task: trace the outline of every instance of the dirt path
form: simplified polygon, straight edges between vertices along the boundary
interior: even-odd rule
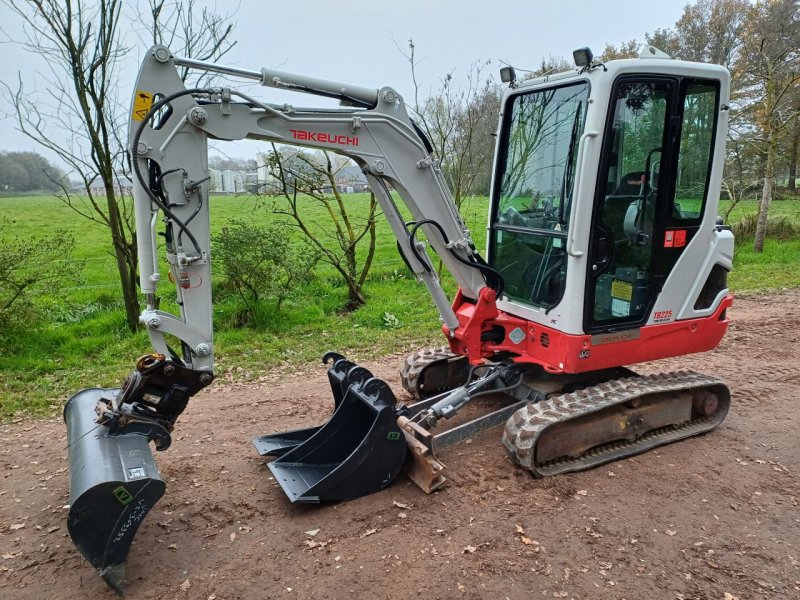
[[[800,444],[800,291],[736,301],[730,333],[717,351],[641,367],[640,372],[692,368],[726,378],[733,391],[733,405],[727,421],[716,432],[584,473],[536,481],[513,466],[499,442],[498,429],[442,453],[451,484],[439,493],[427,497],[403,477],[383,493],[330,507],[292,506],[285,498],[249,441],[255,435],[318,422],[328,415],[332,401],[322,366],[282,381],[220,387],[198,397],[181,420],[173,447],[157,457],[168,491],[140,528],[128,565],[128,597],[214,600],[284,598],[499,598],[650,599],[800,598]],[[0,598],[114,598],[72,545],[66,533],[67,473],[65,429],[59,418],[0,425]],[[399,356],[365,365],[398,389]]]

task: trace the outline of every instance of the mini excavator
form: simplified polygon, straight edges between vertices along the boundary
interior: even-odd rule
[[[350,158],[361,168],[396,238],[400,256],[429,293],[440,315],[446,346],[413,354],[402,368],[402,381],[413,402],[400,404],[388,384],[334,351],[324,355],[335,406],[324,425],[258,436],[253,442],[291,502],[339,502],[383,490],[403,471],[428,493],[445,483],[441,451],[488,428],[503,426],[502,441],[516,464],[538,477],[585,469],[713,429],[727,416],[731,394],[722,380],[692,371],[638,376],[629,365],[712,350],[725,334],[733,298],[726,285],[734,250],[733,235],[717,216],[729,107],[729,73],[722,66],[676,61],[651,46],[638,58],[600,63],[587,47],[574,52],[575,70],[520,81],[511,67],[501,69],[504,91],[496,140],[485,259],[480,254],[453,201],[428,138],[409,116],[403,98],[392,88],[373,89],[266,69],[251,71],[176,57],[163,45],[146,53],[135,87],[128,126],[141,290],[147,302],[141,318],[155,350],[142,358],[120,388],[82,390],[69,399],[64,410],[69,442],[70,480],[69,532],[78,549],[111,587],[121,593],[128,553],[138,526],[166,489],[149,448],[168,449],[176,422],[193,395],[213,383],[213,366],[208,141],[249,139],[334,152]],[[177,69],[186,68],[341,101],[339,108],[305,108],[267,103],[233,87],[185,87]],[[163,220],[169,278],[175,285],[180,315],[159,309],[158,218]],[[488,413],[441,427],[464,407],[484,395],[503,400]],[[453,300],[446,296],[428,251],[433,250],[459,286]]]

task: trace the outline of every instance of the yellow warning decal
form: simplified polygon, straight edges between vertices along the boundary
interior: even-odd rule
[[[150,110],[153,99],[153,94],[138,89],[135,94],[134,99],[132,115],[132,119],[135,121],[140,121],[144,120]]]
[[[612,297],[624,300],[630,302],[632,298],[632,291],[633,287],[631,283],[619,280],[612,280],[611,293]]]

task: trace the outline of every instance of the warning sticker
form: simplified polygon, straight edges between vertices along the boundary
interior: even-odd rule
[[[151,108],[153,98],[153,94],[138,89],[135,94],[132,115],[132,119],[135,121],[140,121],[144,120]]]
[[[626,317],[630,315],[630,309],[631,303],[621,300],[612,297],[611,313],[613,317]]]
[[[611,294],[613,298],[618,298],[630,302],[632,298],[632,289],[633,287],[631,283],[620,280],[613,280],[611,286]]]
[[[687,230],[665,230],[664,248],[680,248],[686,246],[686,240]]]

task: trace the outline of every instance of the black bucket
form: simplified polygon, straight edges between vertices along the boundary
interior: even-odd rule
[[[157,470],[149,445],[153,432],[144,427],[129,427],[114,432],[96,423],[95,407],[101,398],[113,398],[120,390],[114,389],[91,388],[80,391],[69,399],[64,409],[69,452],[70,492],[70,507],[67,524],[69,533],[77,549],[96,569],[110,587],[122,595],[127,557],[137,529],[150,510],[162,496],[166,487]]]
[[[306,441],[320,430],[322,426],[316,426],[260,436],[253,439],[253,444],[261,456],[281,456],[300,444]],[[323,365],[334,360],[332,367],[327,371],[334,397],[334,414],[341,402],[347,387],[346,378],[350,369],[356,366],[353,362],[349,361],[338,353],[328,352],[322,358]]]
[[[317,503],[350,500],[382,490],[396,478],[403,465],[407,449],[405,439],[397,423],[398,412],[394,395],[388,385],[365,369],[340,358],[329,371],[330,380],[335,399],[342,394],[332,418],[308,438],[269,464],[270,469],[291,502]]]

